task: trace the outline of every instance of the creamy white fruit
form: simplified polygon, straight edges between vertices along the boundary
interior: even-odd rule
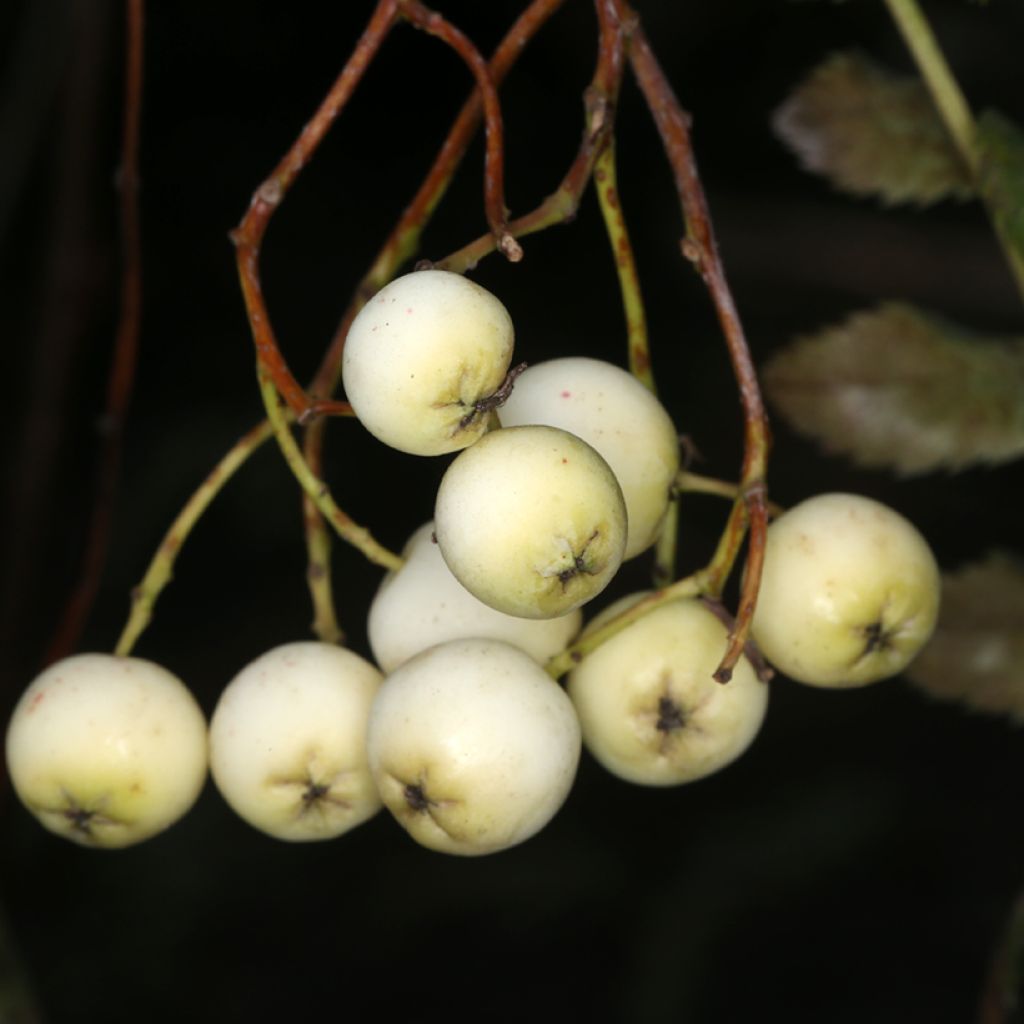
[[[383,677],[377,668],[353,652],[330,644],[311,641],[286,644],[270,650],[250,663],[226,686],[212,717],[210,727],[210,763],[214,782],[226,801],[245,821],[273,837],[291,841],[326,840],[348,831],[374,815],[382,807],[369,771],[366,753],[366,729],[371,703]]]
[[[190,809],[202,789],[207,774],[207,733],[205,719],[192,694],[176,676],[150,661],[101,653],[87,653],[66,658],[48,667],[29,685],[15,708],[6,735],[6,759],[11,782],[21,802],[51,831],[83,845],[114,848],[135,844],[166,829]]]
[[[411,454],[432,455],[455,451],[471,444],[488,429],[492,405],[487,401],[501,388],[510,364],[515,334],[509,312],[493,294],[461,275],[440,270],[424,270],[402,276],[380,290],[356,316],[346,337],[342,368],[344,391],[357,417],[368,430],[387,445]]]
[[[924,645],[933,631],[939,607],[940,575],[932,550],[917,529],[896,511],[872,499],[851,494],[832,493],[815,496],[790,509],[769,526],[762,581],[751,632],[766,658],[791,679],[824,687],[854,687],[898,674]]]
[[[370,606],[368,617],[368,638],[375,661],[384,672],[390,672],[421,651],[442,641],[466,637],[486,637],[505,641],[523,650],[541,664],[563,650],[579,631],[583,615],[578,609],[551,619],[529,619],[508,615],[485,604],[468,591],[450,572],[433,537],[434,525],[432,521],[419,528],[408,541],[403,552],[404,564],[400,569],[385,575]]]
[[[605,460],[590,446],[571,433],[547,426],[522,426],[494,431],[460,454],[447,469],[438,490],[435,507],[435,531],[443,558],[457,579],[481,601],[510,615],[540,619],[563,615],[595,596],[611,581],[621,562],[626,543],[627,517],[621,490]]]
[[[607,461],[622,488],[629,521],[628,538],[624,558],[630,559],[650,547],[657,539],[667,511],[671,487],[679,470],[679,446],[676,428],[662,404],[636,377],[614,364],[586,357],[566,357],[532,365],[516,379],[513,391],[497,412],[502,426],[541,424],[562,428],[585,440]]]
[[[387,677],[376,698],[369,718],[368,751],[373,774],[384,803],[403,827],[422,845],[447,853],[473,855],[493,853],[525,841],[544,827],[562,805],[574,779],[580,753],[580,732],[575,713],[564,691],[527,654],[501,641],[473,638],[444,642],[417,655]]]
[[[568,691],[579,716],[585,746],[606,769],[627,781],[654,786],[674,785],[700,779],[730,764],[750,746],[761,727],[767,709],[768,691],[745,656],[741,657],[728,684],[717,683],[712,676],[726,651],[728,630],[720,620],[698,600],[685,599],[664,603],[609,639],[584,658],[568,676]],[[590,632],[643,596],[637,593],[614,603],[587,627]]]

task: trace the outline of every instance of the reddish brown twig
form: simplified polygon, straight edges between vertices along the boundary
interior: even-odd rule
[[[573,163],[556,191],[550,195],[534,210],[510,222],[509,229],[514,236],[521,237],[572,219],[578,209],[581,196],[592,175],[596,159],[611,134],[622,73],[625,36],[630,24],[622,19],[615,0],[595,0],[600,32],[598,58],[593,79],[584,94],[585,120],[582,142]],[[438,268],[461,272],[473,267],[495,248],[493,237],[486,234],[434,264]]]
[[[394,276],[400,266],[417,252],[423,231],[446,192],[479,124],[483,108],[480,91],[476,88],[461,109],[425,178],[357,287],[317,371],[309,392],[316,397],[331,395],[337,386],[345,337],[353,319],[363,305]],[[534,0],[512,26],[495,51],[489,64],[490,76],[496,86],[500,85],[527,44],[565,0]]]
[[[119,317],[102,423],[103,440],[96,471],[92,513],[77,584],[63,612],[61,621],[52,639],[45,660],[50,663],[73,651],[94,601],[106,558],[121,464],[124,423],[134,383],[140,332],[142,297],[142,265],[139,199],[139,150],[144,64],[144,0],[128,0],[126,15],[124,102],[120,167],[118,177],[122,267]]]
[[[416,252],[424,229],[445,193],[480,122],[484,107],[481,90],[476,87],[462,107],[423,182],[406,208],[357,287],[337,328],[309,389],[314,401],[333,394],[339,379],[344,342],[353,319],[365,303],[394,276],[400,266]],[[303,517],[308,555],[307,578],[314,609],[313,630],[320,638],[334,643],[341,634],[334,611],[330,571],[331,535],[310,496],[303,494]],[[527,44],[565,0],[534,0],[512,26],[496,50],[488,66],[491,80],[495,86],[499,85]],[[325,420],[313,419],[304,435],[304,454],[311,471],[321,477]]]
[[[755,607],[760,581],[767,524],[767,494],[765,480],[770,440],[767,419],[754,366],[735,304],[726,280],[691,145],[689,117],[683,111],[640,26],[636,24],[631,34],[629,54],[633,72],[652,114],[671,165],[686,225],[686,236],[682,244],[683,253],[701,274],[716,310],[738,384],[744,416],[744,454],[740,485],[742,489],[708,573],[712,594],[718,596],[733,565],[748,527],[750,532],[747,566],[734,628],[731,633],[729,646],[715,677],[725,682],[743,651]],[[624,18],[632,16],[623,3],[619,3]]]
[[[418,0],[400,0],[402,14],[410,23],[445,42],[461,57],[473,75],[482,100],[485,128],[485,142],[484,200],[486,217],[497,247],[512,263],[520,260],[523,254],[520,245],[509,232],[504,192],[504,135],[502,115],[496,88],[487,63],[467,36],[438,13],[428,8]]]
[[[279,348],[264,300],[259,273],[260,247],[271,217],[349,99],[397,18],[399,0],[379,0],[372,16],[349,59],[319,108],[270,176],[258,187],[240,224],[230,236],[236,247],[236,258],[243,295],[259,362],[269,375],[277,391],[301,421],[317,413],[337,411],[331,403],[319,406],[310,400],[291,372]]]

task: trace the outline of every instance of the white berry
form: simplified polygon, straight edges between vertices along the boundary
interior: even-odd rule
[[[435,502],[435,530],[443,557],[456,578],[481,601],[507,614],[532,618],[546,618],[565,614],[597,595],[610,582],[621,564],[627,533],[627,518],[622,492],[610,468],[595,450],[570,432],[544,426],[522,426],[494,431],[458,455],[444,474]]]
[[[574,710],[563,690],[525,653],[498,640],[466,639],[443,643],[420,653],[387,677],[375,700],[370,717],[368,744],[371,769],[386,807],[420,844],[436,850],[463,855],[488,854],[521,843],[543,828],[563,804],[574,779],[580,752],[580,731]]]
[[[854,687],[898,674],[925,644],[934,629],[939,606],[940,576],[936,561],[926,541],[912,524],[894,510],[872,499],[850,494],[834,493],[817,495],[788,510],[769,527],[762,580],[751,632],[766,658],[793,680],[825,687]]]
[[[376,662],[384,672],[390,672],[422,650],[446,640],[468,637],[484,637],[502,640],[520,648],[541,664],[565,649],[581,628],[582,614],[578,609],[551,619],[529,619],[507,615],[481,602],[452,575],[433,536],[434,526],[432,521],[420,526],[403,549],[404,566],[384,577],[370,606],[367,625],[369,643]]]
[[[368,768],[366,753],[366,728],[370,706],[382,678],[377,668],[350,650],[326,643],[311,641],[286,644],[270,650],[242,669],[223,691],[210,724],[210,763],[215,784],[229,805],[249,824],[276,838],[292,841],[327,840],[350,830],[375,814],[381,805]]]
[[[445,271],[423,270],[402,276],[380,290],[356,316],[346,337],[342,369],[345,394],[360,422],[381,441],[411,454],[432,455],[455,451],[471,444],[487,430],[492,415],[487,401],[501,388],[512,358],[514,331],[509,313],[494,295],[461,275]]]
[[[514,390],[498,412],[502,426],[541,424],[562,428],[585,440],[606,460],[622,488],[628,515],[628,537],[624,559],[632,558],[653,545],[659,533],[668,507],[670,490],[679,468],[679,446],[677,432],[668,413],[655,396],[633,375],[614,364],[586,357],[566,357],[532,365],[515,380]]]
[[[607,770],[628,781],[655,786],[675,785],[702,778],[733,762],[751,745],[761,726],[767,709],[768,687],[759,680],[747,657],[741,657],[728,684],[717,683],[712,676],[726,651],[728,631],[724,624],[697,599],[668,601],[620,631],[584,657],[568,676],[568,690],[580,719],[585,747]],[[617,601],[587,627],[590,632],[643,596],[639,593]]]
[[[7,729],[6,752],[9,775],[18,797],[47,829],[83,845],[113,848],[131,845],[161,832],[184,815],[198,798],[207,773],[207,736],[205,718],[191,693],[176,676],[150,661],[101,653],[88,653],[69,657],[50,666],[29,685],[17,705]]]

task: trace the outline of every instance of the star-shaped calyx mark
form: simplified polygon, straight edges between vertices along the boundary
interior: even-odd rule
[[[571,580],[581,574],[592,575],[597,571],[592,563],[588,562],[586,555],[587,550],[595,539],[599,536],[599,531],[595,530],[588,539],[579,554],[573,556],[573,564],[557,573],[557,577],[562,586],[564,592]]]

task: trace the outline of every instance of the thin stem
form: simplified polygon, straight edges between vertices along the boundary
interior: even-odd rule
[[[193,528],[217,495],[237,470],[273,433],[270,423],[265,420],[245,434],[220,460],[181,510],[164,536],[140,583],[133,589],[129,615],[113,653],[123,656],[130,654],[139,637],[151,620],[153,608],[161,592],[172,579],[174,564]]]
[[[128,0],[126,7],[126,35],[121,156],[118,177],[122,269],[121,274],[120,307],[102,424],[103,442],[97,467],[92,512],[77,584],[68,601],[46,655],[48,663],[67,655],[76,645],[96,595],[106,559],[121,468],[124,424],[134,384],[141,327],[142,289],[141,219],[139,205],[139,153],[144,65],[145,10],[143,0]]]
[[[397,18],[399,0],[378,0],[374,13],[345,66],[316,112],[272,173],[257,189],[241,222],[231,236],[236,248],[236,258],[242,292],[260,366],[270,375],[276,389],[299,419],[307,417],[315,410],[312,403],[291,372],[280,350],[271,324],[262,289],[259,272],[260,247],[271,217],[349,99]]]
[[[339,381],[344,343],[352,321],[362,306],[395,275],[399,267],[417,251],[422,233],[444,195],[481,119],[484,107],[481,90],[476,88],[463,105],[425,178],[359,284],[334,334],[310,387],[313,399],[333,394]],[[314,611],[313,628],[316,634],[329,642],[340,637],[332,596],[330,568],[331,537],[313,502],[303,494],[303,512],[308,556],[307,579]],[[529,41],[565,0],[534,0],[512,26],[496,50],[488,66],[491,81],[496,86],[502,81]],[[323,419],[315,419],[304,434],[303,447],[306,459],[313,471],[319,476],[325,435]]]
[[[738,484],[694,473],[688,470],[679,470],[674,485],[676,490],[681,493],[699,493],[734,500],[741,495],[741,488]],[[770,518],[774,518],[784,513],[784,508],[773,502],[768,502],[768,512]]]
[[[635,257],[623,211],[618,186],[614,134],[597,156],[593,174],[593,181],[616,267],[626,324],[628,357],[631,372],[654,394],[656,389],[651,363],[646,315]]]
[[[974,176],[979,168],[979,155],[976,143],[974,121],[968,104],[942,53],[935,36],[916,0],[885,0],[888,9],[915,61],[943,121],[960,155]]]
[[[615,107],[621,83],[625,36],[628,26],[624,24],[614,0],[595,0],[600,30],[598,59],[593,78],[584,95],[585,112],[583,138],[576,157],[557,190],[546,198],[536,209],[510,222],[509,231],[516,237],[523,237],[573,218],[577,212],[582,194],[592,174],[597,155],[604,146],[613,128]],[[491,235],[484,235],[432,265],[439,269],[463,272],[476,266],[479,261],[494,251],[495,246]]]
[[[302,500],[304,532],[307,551],[307,563],[306,578],[313,609],[312,629],[322,642],[342,643],[344,634],[338,622],[334,604],[331,571],[332,538],[323,518],[309,495],[303,492]],[[322,476],[322,459],[324,434],[327,421],[321,418],[313,421],[305,431],[303,450],[311,472],[318,477]]]
[[[352,321],[364,303],[393,278],[399,267],[417,253],[423,231],[446,192],[480,121],[483,108],[480,91],[476,88],[462,107],[423,182],[403,213],[358,286],[337,328],[309,390],[315,397],[333,394],[340,376],[341,358],[345,339]],[[530,40],[565,0],[533,0],[499,44],[489,64],[491,78],[495,85],[500,84]]]
[[[545,670],[556,680],[570,670],[588,654],[632,623],[669,601],[701,596],[710,593],[706,574],[702,571],[679,580],[668,586],[652,592],[619,614],[610,619],[599,628],[585,634],[559,654],[551,658],[545,665]]]
[[[290,430],[286,416],[278,401],[278,393],[269,371],[259,366],[260,391],[271,425],[285,459],[303,490],[310,498],[320,513],[330,523],[341,538],[361,551],[368,560],[389,570],[397,570],[403,563],[402,558],[379,544],[367,529],[356,524],[335,502],[326,484],[312,472]]]
[[[303,494],[303,511],[306,525],[307,563],[306,577],[313,610],[312,631],[322,642],[340,644],[344,642],[344,633],[338,621],[334,603],[330,561],[332,548],[331,535],[311,498]]]
[[[670,498],[662,527],[655,545],[655,556],[652,571],[652,581],[657,588],[667,587],[676,577],[676,554],[680,508],[680,495],[676,490]]]
[[[443,41],[461,57],[473,75],[483,102],[486,148],[485,154],[484,195],[486,216],[497,247],[512,262],[518,262],[523,256],[521,247],[509,231],[504,191],[504,134],[501,110],[496,88],[487,63],[468,37],[439,14],[417,0],[399,0],[402,15],[412,24]]]
[[[749,631],[759,588],[767,526],[767,495],[765,481],[770,440],[765,410],[753,361],[717,248],[708,207],[699,176],[690,140],[690,120],[681,107],[640,26],[635,23],[630,38],[629,55],[634,75],[655,121],[671,166],[686,225],[686,236],[682,244],[683,254],[700,273],[716,310],[739,389],[744,418],[744,452],[741,476],[741,491],[714,559],[708,568],[712,596],[718,595],[734,564],[747,528],[750,532],[749,551],[736,619],[724,657],[714,677],[725,682],[743,651]],[[635,21],[635,17],[622,2],[619,9]]]
[[[955,147],[969,170],[975,183],[980,183],[984,176],[982,148],[979,144],[976,125],[967,102],[943,54],[929,23],[916,0],[885,0],[889,11],[915,61]],[[986,201],[988,212],[1008,265],[1020,293],[1024,297],[1024,255],[1006,229],[1003,216]]]

